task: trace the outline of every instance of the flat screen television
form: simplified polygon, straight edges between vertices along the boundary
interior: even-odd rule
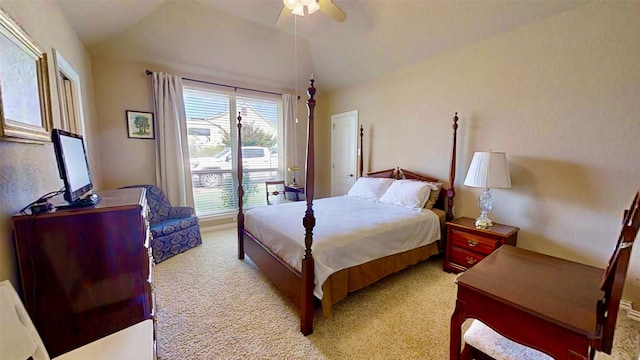
[[[60,176],[64,183],[64,199],[69,203],[68,206],[87,206],[94,205],[98,199],[94,196],[84,197],[93,187],[85,148],[82,136],[58,129],[53,129],[52,134],[52,140]]]

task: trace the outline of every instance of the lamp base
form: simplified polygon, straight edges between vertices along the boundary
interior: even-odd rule
[[[476,228],[481,229],[487,229],[493,225],[492,221],[488,218],[487,214],[493,209],[493,198],[488,188],[485,188],[483,192],[478,199],[478,205],[481,212],[481,216],[476,219],[475,224]]]
[[[487,217],[486,214],[480,214],[482,215],[475,219],[475,227],[479,229],[485,229],[485,230],[493,226],[492,220]]]

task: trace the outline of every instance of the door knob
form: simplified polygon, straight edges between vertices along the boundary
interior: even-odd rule
[[[352,177],[355,175],[351,174],[348,176]]]

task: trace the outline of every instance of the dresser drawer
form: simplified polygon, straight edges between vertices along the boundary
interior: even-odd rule
[[[484,255],[469,251],[460,248],[454,247],[450,247],[450,262],[457,264],[466,268],[470,268],[485,257]]]
[[[490,254],[501,245],[500,241],[490,238],[474,234],[453,229],[451,233],[451,246],[456,247],[485,255],[489,255]]]

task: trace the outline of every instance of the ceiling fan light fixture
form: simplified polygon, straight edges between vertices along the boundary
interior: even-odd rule
[[[290,10],[294,10],[295,6],[299,3],[299,0],[283,0],[284,5]]]
[[[276,21],[276,26],[281,26],[285,24],[292,14],[298,16],[305,16],[305,12],[309,15],[316,13],[319,10],[327,14],[336,21],[341,22],[346,21],[346,15],[343,10],[333,3],[333,0],[282,0],[284,4]]]
[[[293,10],[292,9],[292,14],[299,16],[304,16],[304,6],[301,2],[297,2]]]
[[[314,13],[320,9],[320,7],[316,1],[314,0],[312,0],[307,6],[308,12],[309,14],[313,14]]]

